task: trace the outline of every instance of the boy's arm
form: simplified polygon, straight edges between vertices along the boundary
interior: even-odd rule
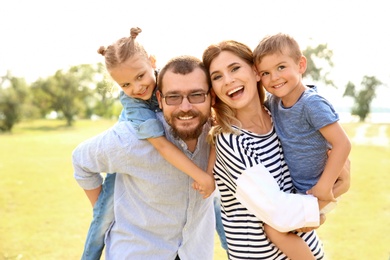
[[[347,159],[341,172],[339,177],[336,182],[333,188],[333,193],[335,198],[339,197],[340,196],[348,191],[350,187],[350,161],[351,160]]]
[[[335,184],[333,188],[333,193],[336,198],[340,196],[348,191],[350,186],[350,161],[351,160],[347,159],[341,171],[340,175]],[[317,227],[303,227],[305,228],[300,228],[295,230],[295,231],[300,232],[309,232],[313,230],[319,228]],[[318,200],[319,206],[320,210],[321,209],[326,206],[329,202],[327,201],[322,201]],[[325,214],[321,214],[320,217],[320,225],[321,225],[325,222],[326,218]],[[328,151],[328,156],[331,152],[332,151]]]
[[[327,160],[324,170],[317,184],[313,188],[308,191],[308,194],[312,194],[321,200],[330,201],[334,201],[335,197],[333,193],[333,188],[337,180],[338,179],[350,152],[351,148],[351,144],[349,139],[344,131],[338,122],[333,123],[324,127],[319,130],[326,140],[332,145],[332,149]]]
[[[215,189],[215,184],[214,177],[208,174],[200,168],[192,161],[181,151],[177,147],[164,137],[151,138],[147,139],[163,157],[165,159],[175,167],[194,179],[199,185],[198,191],[203,195],[203,198],[207,198],[212,194]]]

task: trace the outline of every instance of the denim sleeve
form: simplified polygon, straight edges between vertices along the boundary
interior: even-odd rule
[[[156,112],[151,109],[146,101],[129,97],[121,90],[120,96],[120,100],[123,106],[123,109],[120,116],[119,121],[130,121],[136,132],[138,139],[145,139],[159,137],[164,135],[164,130],[163,126],[156,116]]]

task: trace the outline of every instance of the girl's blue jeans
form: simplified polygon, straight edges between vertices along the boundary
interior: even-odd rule
[[[113,200],[114,195],[115,173],[107,174],[103,184],[101,192],[97,201],[94,206],[93,211],[93,219],[90,225],[85,244],[83,254],[81,260],[99,260],[101,257],[103,251],[104,245],[105,234],[114,219]]]

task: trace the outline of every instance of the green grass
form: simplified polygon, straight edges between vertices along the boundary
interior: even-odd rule
[[[12,134],[0,134],[0,259],[80,259],[86,234],[91,219],[92,209],[84,193],[74,180],[71,159],[71,152],[78,143],[112,126],[116,121],[79,121],[71,128],[65,127],[65,122],[42,120],[18,124]],[[351,156],[352,168],[352,185],[350,191],[344,195],[337,208],[329,214],[326,223],[317,231],[324,243],[328,258],[332,260],[365,259],[390,259],[390,147],[363,145],[353,145]],[[215,239],[215,259],[226,259],[226,255],[220,247],[218,239]],[[346,130],[351,138],[360,124],[344,124]],[[370,136],[374,136],[380,125],[371,125],[368,131]],[[390,137],[389,125],[386,134]]]

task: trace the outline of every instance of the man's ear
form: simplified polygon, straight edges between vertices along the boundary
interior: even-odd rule
[[[156,57],[153,55],[149,55],[149,59],[153,68],[156,69]]]
[[[162,110],[163,109],[162,104],[162,98],[161,93],[158,89],[156,92],[156,96],[159,104],[159,108]]]

